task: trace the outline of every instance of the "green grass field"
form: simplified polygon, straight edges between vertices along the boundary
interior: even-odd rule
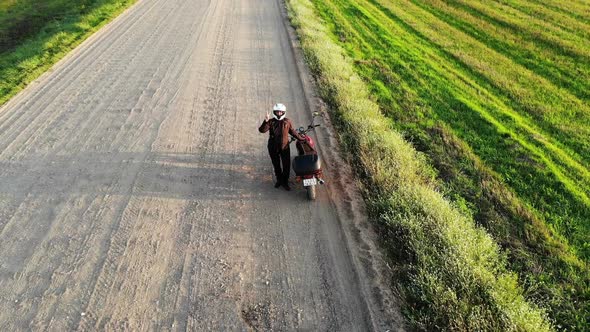
[[[0,106],[21,90],[29,83],[38,77],[89,36],[136,1],[132,0],[0,0]]]
[[[590,5],[587,1],[463,0],[312,0],[314,14],[319,17],[330,42],[342,48],[369,91],[369,99],[376,103],[389,128],[379,130],[398,132],[419,152],[435,178],[431,187],[452,203],[454,209],[487,232],[499,246],[509,269],[517,273],[526,300],[546,310],[554,328],[566,330],[585,330],[590,326],[590,91]],[[359,173],[369,185],[366,196],[375,220],[383,225],[384,245],[404,241],[409,253],[392,252],[392,257],[400,261],[400,276],[405,279],[409,316],[420,328],[431,329],[442,323],[426,317],[440,315],[443,325],[456,328],[452,322],[466,318],[459,314],[453,318],[442,312],[445,308],[425,290],[427,283],[417,279],[438,277],[415,271],[417,251],[433,249],[411,243],[419,229],[407,229],[383,217],[415,206],[415,202],[388,204],[383,202],[384,193],[400,191],[398,183],[390,191],[385,180],[374,179],[389,172],[385,169],[370,170],[366,160],[359,160],[365,170]],[[359,147],[343,134],[343,143],[351,153],[365,152],[365,159],[372,159],[377,147]],[[340,99],[329,91],[323,95],[334,108],[342,108]],[[322,87],[328,71],[320,66],[314,69]],[[400,167],[397,161],[380,167]],[[349,120],[343,119],[342,129],[351,124]],[[418,222],[417,227],[428,227],[428,222]]]

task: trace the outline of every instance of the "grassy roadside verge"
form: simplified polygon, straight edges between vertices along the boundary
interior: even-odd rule
[[[366,185],[368,206],[372,217],[380,226],[385,244],[396,257],[408,305],[408,313],[416,327],[428,330],[437,329],[466,330],[510,330],[543,331],[552,329],[543,312],[525,300],[515,274],[507,270],[505,260],[498,246],[485,231],[475,226],[474,220],[438,193],[434,172],[427,164],[423,155],[414,150],[393,127],[391,121],[382,115],[377,104],[371,100],[367,87],[354,71],[352,62],[332,39],[314,12],[313,5],[307,0],[288,0],[290,16],[299,36],[308,63],[317,81],[322,98],[330,104],[334,121],[338,127],[341,141]]]
[[[0,7],[0,82],[0,105],[2,105],[55,64],[69,52],[111,20],[116,17],[137,0],[77,0],[73,1],[57,0],[41,1],[23,0],[21,1],[8,1]]]

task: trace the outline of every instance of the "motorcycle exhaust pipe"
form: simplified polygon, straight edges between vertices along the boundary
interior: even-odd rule
[[[319,179],[319,184],[323,185],[325,182],[323,179]]]

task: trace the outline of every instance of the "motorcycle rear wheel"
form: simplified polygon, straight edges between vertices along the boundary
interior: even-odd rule
[[[316,199],[316,186],[313,185],[311,186],[306,187],[307,191],[307,194],[308,200],[312,201]]]

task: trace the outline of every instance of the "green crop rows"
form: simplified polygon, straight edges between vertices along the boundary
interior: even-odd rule
[[[403,133],[405,139],[424,154],[436,173],[437,189],[459,209],[487,231],[506,253],[509,268],[517,273],[526,298],[547,311],[554,326],[559,329],[580,330],[589,327],[590,306],[590,121],[590,4],[584,1],[460,0],[312,0],[315,12],[328,29],[332,41],[342,47],[353,61],[355,71],[364,81],[383,115],[391,120],[391,129]],[[376,191],[370,189],[367,195],[369,202]],[[383,214],[384,210],[376,208],[374,213]]]

